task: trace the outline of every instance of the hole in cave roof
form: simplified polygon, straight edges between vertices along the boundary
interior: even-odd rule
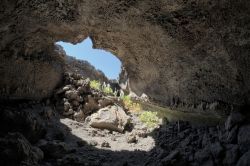
[[[70,43],[60,41],[55,44],[57,44],[63,47],[67,55],[75,57],[75,58],[80,60],[84,60],[88,62],[92,65],[98,70],[102,71],[108,78],[109,79],[116,79],[118,80],[120,72],[121,72],[121,62],[116,56],[109,52],[104,50],[98,49],[93,49],[93,45],[92,41],[88,36],[88,38],[84,40],[80,43],[74,45]]]

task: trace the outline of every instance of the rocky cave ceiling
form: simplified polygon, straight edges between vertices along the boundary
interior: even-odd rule
[[[160,0],[154,1],[148,0],[34,0],[2,0],[0,8],[0,50],[1,54],[0,69],[0,93],[1,98],[41,99],[50,95],[61,79],[63,71],[63,58],[55,49],[54,42],[61,41],[76,43],[83,41],[88,35],[92,38],[95,48],[100,48],[110,51],[121,59],[129,74],[131,88],[138,94],[145,92],[152,98],[161,103],[168,105],[182,103],[188,105],[195,105],[203,102],[208,103],[218,102],[238,106],[250,104],[250,38],[250,1],[246,0]]]

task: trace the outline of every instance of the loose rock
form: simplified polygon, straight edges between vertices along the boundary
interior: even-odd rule
[[[109,107],[106,107],[102,109],[101,109],[96,113],[91,115],[90,126],[97,128],[103,129],[107,129],[113,131],[123,132],[123,131],[125,127],[128,122],[129,118],[121,107],[117,106],[113,106]]]

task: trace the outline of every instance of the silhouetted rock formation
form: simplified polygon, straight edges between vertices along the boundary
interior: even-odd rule
[[[69,56],[67,56],[66,59],[66,71],[73,73],[77,73],[86,78],[90,78],[92,80],[99,80],[101,82],[108,82],[108,79],[102,71],[98,70],[88,62],[83,60],[79,60],[73,57]]]

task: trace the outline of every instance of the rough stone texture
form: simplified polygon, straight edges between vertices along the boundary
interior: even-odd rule
[[[129,117],[124,111],[123,108],[122,108],[118,106],[113,106],[109,107],[106,107],[99,110],[98,111],[98,112],[91,115],[89,125],[96,128],[107,129],[113,131],[123,132],[124,129],[127,123],[128,123]]]
[[[25,138],[21,133],[8,133],[4,138],[0,138],[0,159],[1,157],[0,164],[3,165],[14,165],[12,166],[24,164],[25,165],[39,165],[37,164],[39,160],[43,159],[44,155],[42,151],[38,148],[31,145]]]
[[[55,52],[51,51],[47,51],[45,52],[40,52],[29,55],[18,54],[15,58],[15,56],[5,55],[5,53],[1,53],[0,58],[1,58],[0,65],[0,74],[1,78],[0,85],[0,99],[41,99],[52,95],[53,91],[62,79],[63,68],[64,64],[63,61],[63,57],[59,56]]]
[[[35,109],[30,109],[20,108],[17,110],[9,109],[5,109],[1,107],[0,108],[0,131],[3,132],[22,132],[22,133],[26,138],[26,139],[32,143],[35,143],[40,139],[45,136],[46,132],[46,129],[43,121],[38,115],[37,117],[37,112],[41,112],[46,110],[47,108],[46,107],[42,108],[34,108],[37,110],[33,112],[35,113],[30,113]]]
[[[82,77],[89,78],[92,80],[98,80],[102,82],[106,82],[110,81],[108,79],[103,72],[97,69],[88,62],[88,61],[76,59],[77,58],[67,55],[66,53],[62,46],[58,45],[56,45],[56,49],[57,53],[65,57],[65,64],[64,69],[65,67],[66,72],[78,74],[80,74]]]
[[[210,0],[160,0],[156,1],[146,0],[106,0],[102,1],[96,0],[76,0],[32,1],[24,0],[16,1],[2,0],[0,10],[0,42],[1,62],[4,57],[19,57],[26,54],[35,57],[34,52],[44,51],[53,46],[55,42],[61,40],[74,43],[80,42],[88,36],[93,39],[94,47],[107,50],[115,54],[122,62],[128,72],[131,89],[139,94],[146,91],[149,96],[162,103],[169,104],[173,103],[198,104],[202,102],[211,103],[215,101],[237,105],[250,104],[250,59],[249,54],[250,34],[249,30],[250,10],[250,2],[246,0],[235,1],[231,0],[214,1]],[[10,65],[6,68],[1,65],[1,77],[7,71],[14,71],[15,65]],[[13,79],[13,75],[5,75],[4,80]],[[26,81],[25,85],[32,88],[33,82]],[[16,85],[11,81],[8,85],[12,88]],[[28,70],[21,70],[19,74],[26,72]],[[48,80],[42,76],[40,81]],[[0,84],[1,89],[6,84]],[[51,89],[51,87],[47,87],[46,92]],[[46,67],[41,69],[46,71]]]
[[[239,124],[244,121],[245,118],[241,113],[237,112],[232,112],[228,117],[225,123],[225,127],[227,130],[231,130],[236,124]]]
[[[81,75],[86,78],[90,78],[92,80],[100,80],[102,82],[108,82],[108,79],[102,71],[98,70],[88,62],[84,60],[80,60],[73,58],[75,57],[67,56],[67,61],[66,59],[67,67],[67,71],[69,72],[82,74]]]
[[[249,151],[243,155],[239,160],[237,164],[237,166],[249,166],[250,162],[250,151]]]
[[[229,130],[225,129],[225,124],[212,125],[206,126],[209,119],[205,118],[200,119],[200,125],[194,121],[190,123],[179,120],[168,122],[152,130],[142,125],[137,114],[128,114],[131,118],[130,124],[123,133],[115,132],[111,132],[107,130],[102,130],[90,127],[87,123],[80,123],[67,118],[62,118],[56,111],[53,99],[49,102],[30,101],[10,102],[1,103],[0,108],[0,144],[0,165],[8,166],[17,165],[25,166],[48,165],[56,166],[63,165],[139,165],[137,166],[146,165],[152,166],[159,165],[185,165],[196,166],[200,165],[217,166],[234,166],[249,165],[249,123],[246,118],[243,122],[231,121],[234,127],[230,130],[233,131],[235,127],[239,128],[238,139],[232,142],[228,142],[227,137]],[[187,120],[190,113],[185,113]],[[192,115],[188,118],[196,119]],[[46,133],[42,134],[44,129],[46,129]],[[146,136],[139,135],[143,132]],[[39,141],[32,141],[34,138]],[[67,89],[64,85],[62,89]]]
[[[246,151],[250,149],[250,125],[246,125],[242,126],[239,130],[238,135],[238,142],[242,151]]]

